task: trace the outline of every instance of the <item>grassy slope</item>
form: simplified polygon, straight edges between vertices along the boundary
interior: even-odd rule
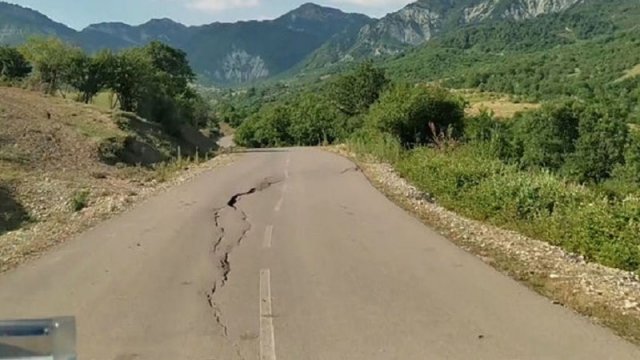
[[[93,106],[55,97],[46,97],[39,93],[13,88],[0,87],[0,272],[20,262],[21,257],[38,252],[64,239],[68,234],[78,231],[84,226],[124,206],[162,181],[170,179],[185,166],[161,166],[150,168],[120,164],[108,166],[101,155],[101,145],[111,141],[121,144],[125,140],[133,144],[133,149],[126,152],[129,161],[134,163],[153,152],[168,157],[182,143],[165,135],[158,126],[130,114],[112,113]],[[82,211],[73,211],[78,202],[84,202]]]
[[[105,139],[126,137],[126,133],[118,127],[109,114],[98,111],[92,107],[57,98],[45,97],[37,93],[11,88],[0,88],[0,187],[4,188],[5,197],[11,199],[15,212],[22,208],[30,219],[36,221],[44,220],[57,213],[65,212],[67,206],[66,202],[82,189],[95,186],[105,190],[112,185],[113,180],[121,178],[119,170],[101,163],[98,148]],[[20,226],[19,220],[27,217],[11,216],[12,208],[4,208],[4,218],[14,219],[5,223],[0,223],[0,233]]]

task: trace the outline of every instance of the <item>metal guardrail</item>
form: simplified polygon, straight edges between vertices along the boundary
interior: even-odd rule
[[[62,317],[58,318],[35,320],[22,320],[0,321],[0,359],[4,360],[8,359],[19,360],[17,359],[32,360],[39,359],[58,360],[76,360],[76,332],[75,319],[72,317]]]

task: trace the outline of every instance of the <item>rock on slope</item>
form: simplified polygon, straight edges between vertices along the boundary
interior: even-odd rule
[[[419,45],[431,39],[438,34],[453,30],[466,25],[487,21],[504,19],[521,20],[545,14],[564,11],[584,1],[582,0],[420,0],[406,6],[397,12],[391,13],[377,21],[362,27],[356,36],[347,37],[348,35],[331,39],[329,44],[318,50],[324,54],[313,54],[311,59],[346,59],[396,53],[408,47]],[[339,54],[326,54],[333,51]]]

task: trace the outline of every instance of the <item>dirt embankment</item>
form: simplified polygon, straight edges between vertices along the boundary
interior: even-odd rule
[[[13,88],[0,87],[0,272],[10,269],[30,257],[36,256],[48,248],[67,239],[74,234],[143,198],[155,191],[202,169],[229,161],[229,157],[222,157],[198,166],[192,162],[172,163],[168,165],[149,166],[174,158],[179,150],[183,158],[192,157],[197,149],[202,151],[201,161],[208,158],[203,154],[215,149],[215,139],[209,139],[192,129],[183,129],[185,136],[179,139],[169,136],[157,125],[131,114],[113,113],[65,99],[44,96],[39,93]]]

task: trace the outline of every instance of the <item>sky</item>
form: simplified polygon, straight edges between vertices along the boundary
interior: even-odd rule
[[[265,19],[272,19],[289,11],[308,1],[302,0],[7,0],[9,2],[34,9],[57,21],[79,30],[93,23],[109,21],[117,21],[135,25],[143,23],[153,18],[163,18],[167,17],[188,25],[196,25],[215,22],[231,22],[240,20]],[[336,7],[347,12],[359,12],[375,17],[380,17],[389,12],[396,11],[413,0],[319,0],[314,2],[324,6]]]

